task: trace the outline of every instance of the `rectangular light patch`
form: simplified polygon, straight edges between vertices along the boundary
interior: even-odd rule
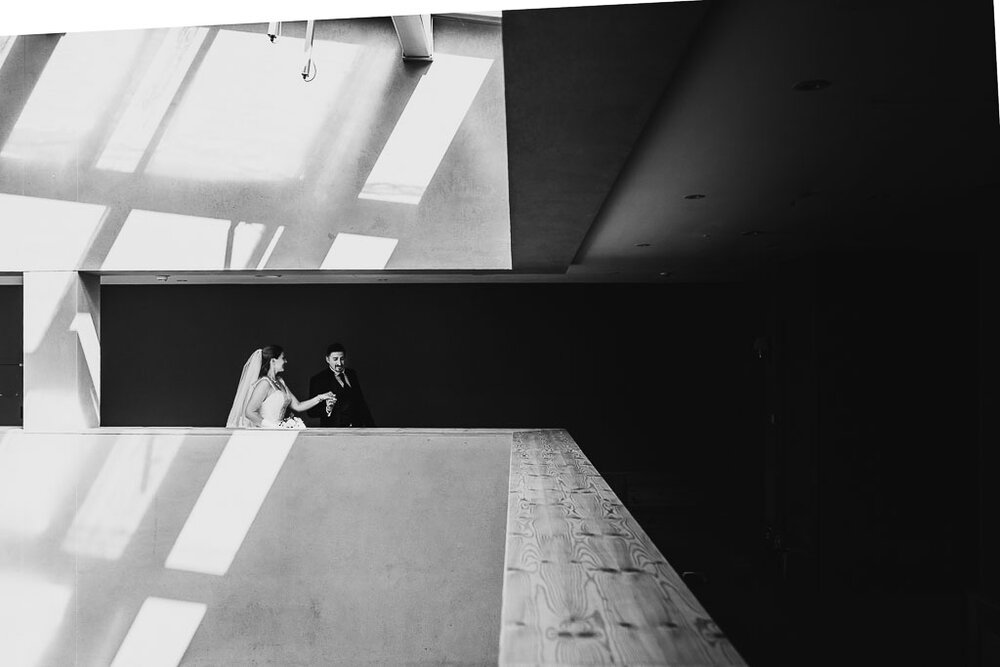
[[[150,442],[148,436],[124,436],[116,443],[77,513],[62,545],[64,550],[79,555],[114,560],[122,555],[155,495],[179,449],[182,438],[171,436],[158,436]]]
[[[12,50],[17,36],[0,36],[0,68],[2,68],[7,57]]]
[[[280,224],[275,230],[267,246],[261,259],[258,263],[257,268],[258,270],[266,268],[267,264],[283,233],[285,226]]]
[[[436,53],[433,62],[419,82],[363,187],[358,198],[409,204],[418,204],[459,128],[494,60]]]
[[[297,436],[295,430],[234,431],[176,541],[165,563],[166,568],[221,576],[226,574],[243,542],[286,458]]]
[[[129,74],[148,32],[134,30],[93,33],[69,33],[62,36],[57,44],[1,152],[0,156],[40,162],[66,163],[78,159],[78,149],[89,139],[103,117],[114,106],[116,94]]]
[[[178,667],[206,612],[206,604],[153,597],[149,597],[143,603],[110,667]]]
[[[227,220],[134,209],[127,218],[101,268],[105,271],[114,270],[220,270],[225,268],[226,252],[231,221]]]
[[[265,230],[265,224],[240,222],[234,227],[231,256],[229,264],[229,269],[244,269],[251,268],[251,260],[263,237]]]
[[[338,233],[326,257],[321,265],[321,269],[381,270],[385,268],[399,240],[390,238],[342,233]]]
[[[50,583],[32,576],[9,573],[0,573],[0,648],[0,659],[4,664],[31,667],[37,665],[54,638],[63,619],[70,596],[70,590],[66,587]]]
[[[145,171],[151,174],[210,182],[227,181],[240,183],[303,177],[307,157],[332,110],[346,99],[340,95],[340,88],[355,67],[354,61],[362,50],[359,45],[316,39],[312,54],[317,80],[306,85],[299,74],[305,61],[302,39],[284,35],[272,44],[263,34],[221,29],[217,33],[156,147]]]
[[[38,537],[46,532],[60,512],[72,511],[75,479],[81,465],[92,450],[92,441],[85,438],[75,441],[74,436],[50,437],[44,442],[28,441],[19,430],[9,430],[0,439],[0,551],[23,540]]]
[[[161,45],[119,121],[108,143],[97,162],[97,168],[129,173],[136,169],[181,85],[208,32],[207,28],[173,28],[168,30]]]
[[[0,271],[70,271],[79,269],[90,247],[91,241],[105,216],[107,207],[100,205],[7,194],[0,195]]]

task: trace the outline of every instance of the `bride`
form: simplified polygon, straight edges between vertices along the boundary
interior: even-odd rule
[[[301,403],[290,390],[280,375],[287,364],[283,349],[280,345],[269,345],[261,349],[255,350],[244,367],[233,404],[225,426],[232,428],[278,428],[289,406],[297,412],[303,412],[334,396],[333,392],[325,392]]]

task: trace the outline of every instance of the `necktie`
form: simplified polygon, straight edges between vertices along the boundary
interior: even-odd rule
[[[342,387],[344,384],[344,376],[341,374],[336,374],[335,372],[335,377]],[[333,406],[329,403],[327,403],[326,408],[326,412],[327,416],[332,416],[332,408]]]

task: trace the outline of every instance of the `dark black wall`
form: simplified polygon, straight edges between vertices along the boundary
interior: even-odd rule
[[[23,288],[19,285],[0,285],[0,426],[20,426],[22,422],[22,395],[23,319]]]
[[[1000,486],[997,482],[1000,477],[1000,430],[997,425],[1000,412],[1000,351],[997,341],[1000,341],[1000,264],[990,254],[980,258],[979,306],[980,322],[980,449],[979,453],[980,525],[979,584],[976,597],[972,605],[973,635],[976,641],[981,665],[1000,664],[1000,556]],[[997,248],[996,243],[990,243],[988,249]]]
[[[752,375],[752,345],[760,317],[753,288],[637,285],[368,285],[308,286],[104,286],[102,290],[102,424],[109,426],[223,426],[243,363],[254,348],[274,341],[285,346],[289,362],[285,377],[299,398],[306,398],[309,376],[323,368],[325,345],[338,339],[347,345],[349,364],[357,369],[379,427],[566,427],[598,465],[612,472],[659,462],[690,463],[713,461],[723,477],[730,466],[737,471],[755,446],[749,422],[759,389]],[[718,463],[721,454],[735,459]]]
[[[969,604],[979,585],[979,481],[980,303],[975,255],[849,255],[819,257],[778,271],[773,283],[769,328],[772,344],[765,404],[776,416],[765,441],[769,459],[765,508],[777,538],[769,547],[769,560],[782,600],[778,607],[796,614],[774,629],[769,646],[791,649],[768,664],[794,664],[796,651],[826,645],[831,664],[977,664],[969,634]],[[849,642],[839,641],[847,624],[851,629]],[[782,645],[781,635],[795,638]]]
[[[977,266],[968,258],[936,263],[932,274],[922,260],[888,262],[873,259],[852,266],[852,273],[866,278],[843,280],[832,270],[824,272],[819,285],[818,327],[824,352],[819,356],[821,484],[827,491],[821,511],[821,534],[827,559],[822,568],[828,584],[864,590],[952,590],[970,586],[975,571],[976,471],[978,448],[978,385]],[[946,577],[927,578],[927,566],[951,573]]]

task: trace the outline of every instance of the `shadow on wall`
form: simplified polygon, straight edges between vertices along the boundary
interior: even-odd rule
[[[298,75],[302,53],[301,25],[292,23],[274,44],[267,40],[262,26],[200,27],[28,36],[0,42],[0,86],[17,92],[0,100],[0,176],[0,183],[17,184],[0,195],[0,230],[8,241],[0,250],[0,270],[146,271],[304,269],[510,269],[510,245],[500,27],[440,21],[435,24],[435,62],[416,66],[400,60],[398,42],[389,19],[318,21],[313,53],[318,80],[306,84]]]

